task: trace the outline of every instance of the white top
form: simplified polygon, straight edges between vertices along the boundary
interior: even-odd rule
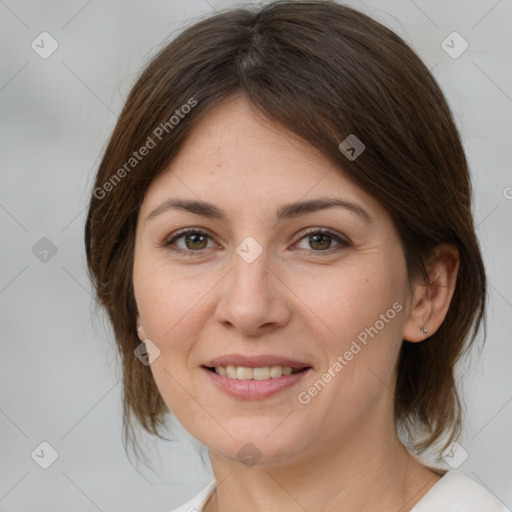
[[[511,512],[507,507],[470,478],[455,470],[450,470],[441,478],[414,507],[410,512]],[[215,490],[216,483],[214,479],[193,498],[179,507],[170,512],[203,512],[203,507]]]

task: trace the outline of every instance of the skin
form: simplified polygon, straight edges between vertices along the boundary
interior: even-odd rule
[[[403,339],[416,343],[428,338],[420,331],[425,324],[432,335],[444,319],[453,294],[459,262],[457,250],[451,245],[439,246],[431,289],[419,283],[409,290],[404,255],[395,227],[387,211],[309,144],[255,112],[241,95],[217,106],[197,124],[177,157],[150,185],[140,209],[136,237],[133,276],[140,339],[150,339],[161,352],[150,367],[164,401],[183,426],[208,449],[218,489],[204,509],[208,512],[279,510],[292,511],[409,511],[441,477],[407,453],[398,439],[393,419],[393,401],[398,353]],[[314,370],[298,384],[264,400],[242,400],[227,395],[213,385],[201,365],[214,357],[230,353],[279,355],[309,362]],[[403,307],[307,405],[299,402],[296,396],[319,379],[362,331],[371,326],[397,302]],[[275,211],[284,204],[317,198],[341,198],[361,206],[373,219],[371,224],[346,208],[334,207],[276,222]],[[171,197],[209,201],[226,213],[223,221],[173,208],[148,218],[152,211]],[[248,235],[254,238],[264,251],[250,264],[235,249]],[[164,245],[178,229],[193,227],[209,235],[198,246],[184,236],[168,246]],[[256,446],[262,457],[251,468],[238,459],[237,452],[249,442]],[[350,245],[341,245],[334,236],[312,240],[304,231],[308,228],[328,228]],[[175,253],[173,246],[189,252],[190,256]]]

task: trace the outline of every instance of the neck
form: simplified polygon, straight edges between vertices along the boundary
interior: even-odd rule
[[[210,457],[218,489],[204,508],[204,512],[229,512],[233,511],[258,512],[264,510],[277,510],[290,511],[303,509],[309,512],[362,512],[378,510],[382,512],[409,512],[439,479],[439,475],[430,470],[409,454],[400,442],[393,425],[391,429],[374,432],[358,427],[348,441],[329,438],[302,452],[286,465],[258,464],[250,468],[210,451]]]

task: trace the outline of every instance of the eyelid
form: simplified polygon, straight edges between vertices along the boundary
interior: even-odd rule
[[[316,257],[326,256],[338,253],[342,250],[352,246],[352,244],[346,236],[339,234],[335,231],[328,228],[318,227],[310,227],[301,232],[299,238],[294,244],[294,246],[310,235],[318,234],[323,235],[327,235],[339,244],[326,250],[313,251],[313,250],[293,248],[292,250],[305,252]]]
[[[198,233],[206,235],[213,239],[209,232],[203,228],[190,227],[186,228],[183,228],[173,232],[165,238],[163,244],[164,246],[168,245],[178,238],[189,233]]]
[[[294,244],[295,245],[311,234],[324,234],[329,236],[338,242],[338,246],[336,247],[321,251],[317,251],[304,249],[294,249],[292,250],[307,252],[319,256],[323,254],[332,254],[341,248],[345,248],[352,245],[348,238],[328,228],[320,227],[309,227],[300,232],[300,236]],[[213,237],[205,228],[191,227],[187,227],[176,231],[167,236],[161,245],[164,248],[171,246],[176,240],[190,233],[206,235],[209,239],[215,242]],[[185,250],[177,247],[172,249],[175,252],[192,256],[199,256],[209,249],[189,250]]]
[[[347,237],[334,231],[329,228],[315,227],[310,227],[301,232],[300,235],[299,241],[306,236],[310,234],[326,234],[336,239],[341,243],[343,243],[347,245],[351,245],[351,243]]]
[[[175,231],[165,238],[163,242],[159,245],[163,248],[170,248],[171,245],[175,243],[175,241],[181,238],[190,233],[196,234],[200,234],[204,235],[208,238],[215,243],[214,238],[208,231],[203,228],[192,227],[188,227]],[[178,247],[171,249],[175,252],[183,254],[194,255],[201,255],[209,249],[202,249],[195,251],[189,250],[185,250]]]

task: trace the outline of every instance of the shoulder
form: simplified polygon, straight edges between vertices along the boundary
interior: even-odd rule
[[[213,493],[216,487],[216,482],[213,480],[197,494],[191,499],[184,504],[170,511],[171,512],[201,512],[204,505],[208,500]]]
[[[501,502],[473,480],[458,471],[453,470],[447,472],[429,491],[411,511],[412,512],[511,512]]]

